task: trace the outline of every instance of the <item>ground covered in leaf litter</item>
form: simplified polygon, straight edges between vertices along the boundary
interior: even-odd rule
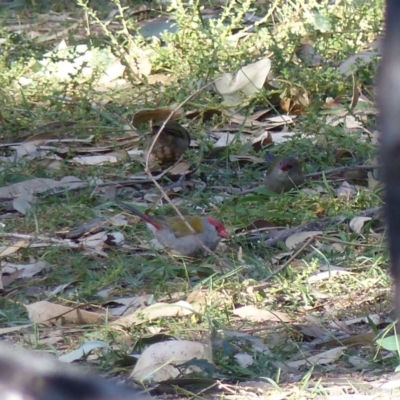
[[[379,48],[373,43],[356,63],[354,53],[336,55],[336,65],[323,48],[303,43],[289,72],[312,70],[311,74],[322,76],[330,67],[343,87],[339,97],[327,98],[314,109],[315,93],[305,87],[269,80],[269,89],[264,85],[272,70],[279,80],[278,52],[265,57],[260,50],[251,60],[243,58],[237,69],[227,67],[214,74],[216,85],[194,91],[193,85],[183,85],[178,66],[173,74],[155,62],[144,43],[134,64],[118,55],[118,48],[88,47],[84,22],[79,14],[38,14],[25,10],[28,15],[5,16],[2,37],[9,47],[2,55],[2,169],[0,195],[3,201],[0,334],[3,341],[54,354],[65,362],[79,362],[110,376],[149,383],[156,393],[197,393],[204,398],[219,396],[242,398],[252,395],[306,396],[373,393],[384,396],[395,383],[389,376],[396,363],[391,353],[375,347],[376,334],[390,323],[391,300],[377,176],[373,160],[377,138],[370,71]],[[219,246],[218,256],[199,261],[175,259],[154,249],[149,232],[134,218],[124,213],[112,202],[116,196],[157,213],[174,213],[144,169],[143,140],[149,121],[166,120],[171,114],[188,128],[192,137],[191,150],[176,164],[153,171],[153,177],[183,213],[213,214],[228,226],[232,237]],[[303,187],[281,196],[262,190],[262,178],[268,166],[264,156],[267,147],[274,155],[297,154],[309,178]],[[156,13],[143,7],[131,10],[149,36],[156,36],[153,27],[161,21]],[[109,38],[93,16],[91,30],[106,42]],[[250,31],[258,21],[243,19],[243,27],[231,37]],[[73,33],[75,38],[57,38],[52,32]],[[108,32],[122,28],[119,22],[114,20]],[[364,46],[374,32],[363,32]],[[20,18],[36,27],[27,31]],[[178,352],[182,357],[165,366]],[[214,19],[220,15],[216,6]]]

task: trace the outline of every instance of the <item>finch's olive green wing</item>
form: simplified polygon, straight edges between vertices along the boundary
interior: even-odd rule
[[[193,233],[182,219],[178,216],[176,217],[172,217],[168,219],[169,224],[170,228],[174,231],[175,235],[177,238],[186,236],[193,235]],[[203,222],[201,217],[193,216],[185,216],[186,221],[187,221],[196,233],[203,233]]]

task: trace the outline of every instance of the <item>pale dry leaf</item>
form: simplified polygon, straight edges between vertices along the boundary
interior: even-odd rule
[[[238,316],[244,319],[248,319],[257,322],[269,321],[284,322],[289,322],[291,319],[287,314],[282,312],[276,311],[271,312],[267,310],[259,309],[253,305],[249,305],[242,307],[238,308],[233,311],[233,314]]]
[[[343,353],[343,351],[348,347],[342,346],[343,347],[338,347],[306,358],[302,360],[290,361],[286,361],[287,365],[292,368],[297,368],[304,365],[310,365],[308,366],[316,365],[320,365],[329,364],[336,361]]]
[[[12,199],[21,195],[27,192],[34,194],[37,193],[42,193],[53,190],[66,189],[74,189],[86,186],[89,184],[80,179],[73,176],[67,176],[58,181],[52,179],[42,178],[36,178],[13,184],[0,188],[0,198],[7,199]]]
[[[362,123],[358,120],[352,115],[346,115],[348,116],[344,117],[344,124],[345,128],[350,129],[362,129]]]
[[[4,257],[13,254],[23,247],[25,246],[26,242],[25,240],[21,240],[10,246],[0,248],[0,257]]]
[[[260,157],[249,155],[230,155],[229,157],[229,161],[234,162],[238,162],[242,161],[250,162],[256,164],[265,164],[266,162],[266,160]]]
[[[45,269],[50,269],[50,264],[44,261],[40,260],[29,264],[18,264],[6,262],[1,262],[1,272],[4,273],[12,274],[16,271],[20,271],[19,278],[31,278]]]
[[[248,116],[248,118],[254,120],[259,120],[263,118],[261,117],[267,116],[265,115],[274,110],[273,109],[272,107],[268,107],[270,108],[262,109],[253,113],[252,115]]]
[[[45,291],[45,294],[49,297],[55,296],[56,295],[60,293],[69,286],[74,283],[77,283],[73,281],[73,282],[68,283],[59,285],[54,288],[51,290]]]
[[[104,238],[106,234],[106,231],[102,231],[97,233],[80,238],[79,241],[84,247],[92,249],[102,248],[104,245]]]
[[[12,274],[4,274],[0,269],[0,290],[2,290],[13,282],[19,277],[20,271],[16,271]]]
[[[228,338],[232,338],[237,341],[241,341],[245,340],[247,342],[251,343],[251,347],[255,352],[260,353],[271,355],[271,352],[269,348],[260,337],[244,332],[233,331],[227,330],[223,330],[222,332],[223,336]]]
[[[116,58],[107,68],[103,74],[99,81],[99,84],[105,84],[110,82],[118,78],[123,76],[126,66],[122,64],[119,58]]]
[[[376,191],[382,187],[382,181],[378,179],[376,179],[380,172],[376,173],[378,171],[376,170],[372,171],[368,171],[367,175],[368,177],[368,189],[371,191]]]
[[[294,119],[298,118],[297,117],[296,115],[287,115],[281,114],[283,115],[279,115],[266,118],[265,121],[270,123],[277,124],[290,124],[294,123]]]
[[[240,141],[241,143],[245,143],[251,140],[247,138],[242,135],[233,134],[228,132],[213,132],[213,136],[219,137],[219,139],[214,143],[213,148],[223,148],[227,147],[233,142],[236,140]]]
[[[29,319],[33,322],[48,325],[55,322],[59,317],[63,323],[82,324],[95,324],[103,322],[106,316],[96,313],[55,304],[47,301],[40,301],[25,306],[28,312]],[[109,320],[112,316],[108,316]]]
[[[351,198],[357,194],[357,190],[355,186],[353,185],[352,185],[346,181],[343,181],[340,187],[335,190],[336,196],[350,199]]]
[[[151,305],[144,309],[135,311],[135,313],[118,319],[111,324],[114,325],[118,325],[127,327],[133,325],[138,325],[144,323],[149,320],[157,319],[163,317],[176,317],[189,315],[193,313],[194,311],[193,307],[185,301],[179,301],[173,304],[163,303],[156,303]]]
[[[182,161],[177,164],[173,166],[173,167],[169,172],[170,175],[179,175],[186,174],[190,169],[191,165],[189,162],[185,161]]]
[[[40,157],[43,157],[49,152],[38,149],[40,148],[38,147],[40,142],[36,142],[30,141],[32,142],[24,142],[19,145],[15,147],[16,155],[17,160],[21,160],[23,158],[33,160]]]
[[[112,304],[116,304],[121,305],[116,307],[108,307],[108,311],[111,315],[116,316],[121,316],[126,314],[130,314],[144,304],[149,300],[149,295],[145,295],[141,296],[137,296],[125,298],[115,299],[109,302]],[[108,303],[103,306],[107,307]]]
[[[123,158],[122,156],[123,155],[119,156],[114,153],[114,154],[103,155],[87,156],[78,156],[74,157],[68,162],[73,163],[80,165],[100,165],[109,163],[111,164],[120,162]]]
[[[36,178],[34,179],[25,181],[17,183],[0,188],[0,197],[7,199],[12,199],[23,194],[27,192],[35,193],[53,189],[60,183],[52,179],[40,178]]]
[[[19,196],[13,199],[12,204],[14,209],[24,215],[32,208],[32,204],[36,201],[32,193],[26,191]]]
[[[236,134],[232,134],[228,132],[223,132],[219,139],[214,143],[213,148],[223,148],[228,146],[234,141],[237,136]]]
[[[156,205],[162,198],[158,192],[156,193],[151,193],[147,192],[143,197],[145,201],[146,200],[149,203]]]
[[[321,282],[319,281],[327,280],[334,277],[344,275],[353,275],[355,274],[348,271],[342,270],[333,270],[331,271],[327,271],[318,273],[310,276],[307,280],[310,283]]]
[[[359,232],[360,234],[365,223],[366,222],[372,220],[372,218],[371,217],[367,217],[357,216],[350,220],[349,227],[355,232],[359,234]]]
[[[283,131],[281,132],[271,132],[271,136],[273,143],[277,144],[281,144],[291,140],[292,136],[296,135],[295,134],[295,132],[288,132]]]
[[[358,369],[361,370],[369,369],[369,367],[372,367],[372,363],[367,360],[366,359],[359,356],[350,356],[348,359],[347,358],[348,362]]]
[[[175,378],[182,372],[177,368],[173,365],[182,364],[193,359],[205,359],[211,362],[208,352],[205,345],[201,343],[185,340],[167,341],[154,344],[145,349],[135,366],[130,377],[140,381],[160,382],[169,379]],[[184,373],[197,372],[198,368],[192,367]]]
[[[310,323],[308,324],[303,324],[297,325],[297,327],[303,335],[316,338],[324,337],[325,334],[326,336],[327,331],[328,330],[324,329],[319,325],[313,324],[314,323]]]
[[[273,266],[274,265],[279,264],[282,259],[285,258],[289,257],[294,253],[292,252],[284,252],[276,254],[271,258],[271,262]]]
[[[1,328],[0,329],[0,335],[7,335],[14,332],[17,332],[24,329],[32,327],[32,324],[27,324],[23,325],[19,325],[11,327]]]
[[[349,76],[357,71],[359,67],[365,66],[367,64],[371,63],[379,54],[376,49],[371,51],[363,51],[351,56],[344,61],[339,67],[339,71],[346,76]]]
[[[154,85],[158,83],[159,84],[164,84],[166,87],[167,85],[165,84],[172,82],[173,78],[171,75],[169,75],[161,73],[154,73],[147,77],[148,83],[150,85]]]
[[[111,225],[116,226],[124,226],[129,225],[129,222],[124,215],[119,214],[109,218],[108,221]]]
[[[238,353],[234,355],[234,357],[236,361],[242,368],[246,368],[254,364],[254,359],[250,354],[246,353]]]
[[[131,69],[132,69],[133,73],[139,77],[145,76],[149,76],[151,73],[152,67],[152,63],[148,56],[146,54],[142,54],[142,56],[133,58],[134,57],[129,57],[129,61]]]
[[[118,247],[122,246],[125,242],[125,240],[124,235],[120,232],[107,232],[103,237],[103,242],[109,246],[113,246]]]
[[[272,136],[270,131],[262,130],[257,136],[251,139],[251,142],[253,146],[257,144],[260,144],[261,146],[265,146],[268,144],[273,143],[273,141]]]
[[[59,357],[59,361],[69,363],[73,362],[82,358],[89,354],[92,351],[99,348],[104,348],[111,349],[111,347],[105,342],[97,340],[94,340],[86,342],[84,344],[77,349],[63,355]]]
[[[289,236],[286,240],[285,243],[287,247],[291,250],[295,248],[300,244],[305,242],[310,238],[321,235],[324,233],[321,231],[308,231],[306,232],[298,232]]]
[[[370,320],[376,325],[380,324],[382,321],[382,317],[377,314],[370,314],[367,316],[342,320],[341,323],[345,326],[350,326],[356,324],[368,324],[370,323],[369,319]],[[337,329],[338,327],[336,322],[329,322],[328,326],[333,329]]]
[[[232,116],[228,115],[229,116],[229,120],[231,124],[236,124],[240,125],[244,128],[249,128],[253,130],[256,128],[260,128],[266,130],[266,131],[274,129],[280,127],[288,125],[294,123],[295,115],[281,115],[279,116],[266,118],[264,121],[260,121],[248,119],[247,116],[243,116],[237,113]],[[293,135],[296,133],[292,133],[285,131],[283,132],[288,135]]]
[[[271,60],[267,57],[254,63],[249,64],[241,68],[236,74],[228,73],[223,74],[215,83],[216,90],[221,94],[225,101],[230,107],[241,103],[255,94],[264,86],[271,68]]]
[[[236,113],[232,115],[232,110],[224,110],[223,114],[227,117],[230,124],[234,124],[239,125],[244,129],[248,129],[261,128],[265,127],[265,123],[257,120],[251,119],[250,119],[245,115],[243,115]]]
[[[128,157],[129,155],[130,160],[135,161],[142,161],[144,157],[144,150],[142,150],[134,148],[127,151]]]

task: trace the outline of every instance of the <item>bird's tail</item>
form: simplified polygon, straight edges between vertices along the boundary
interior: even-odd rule
[[[135,208],[130,205],[125,203],[118,200],[116,200],[116,204],[142,219],[144,222],[148,223],[157,227],[159,225],[149,216],[144,214]]]

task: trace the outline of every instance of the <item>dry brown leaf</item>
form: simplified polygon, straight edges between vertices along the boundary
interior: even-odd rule
[[[169,172],[170,175],[182,175],[187,173],[190,169],[191,165],[189,162],[185,161],[182,161],[177,164],[173,166],[173,167]]]
[[[1,265],[1,272],[3,273],[12,274],[18,271],[21,273],[17,276],[20,278],[30,278],[39,273],[43,270],[51,268],[49,264],[44,261],[40,260],[29,264],[19,264],[4,262]]]
[[[181,370],[174,366],[190,361],[193,359],[205,359],[212,363],[212,357],[210,352],[204,344],[186,340],[178,340],[174,341],[167,341],[153,344],[144,350],[133,370],[131,376],[135,379],[141,381],[148,381],[159,382],[176,377],[181,374]],[[185,373],[198,371],[199,369],[193,366]]]
[[[122,64],[119,58],[116,58],[107,68],[105,72],[103,74],[99,81],[99,84],[106,84],[118,78],[123,76],[126,66]]]
[[[171,120],[179,119],[183,116],[184,112],[182,108],[178,108],[178,104],[173,104],[168,106],[151,109],[143,109],[135,113],[133,119],[132,124],[137,127],[143,123],[151,121],[157,122],[158,121],[164,121],[172,114]]]
[[[2,290],[13,282],[17,279],[18,279],[22,272],[23,271],[17,270],[16,269],[13,273],[9,274],[3,274],[2,270],[0,270],[0,289]]]
[[[143,296],[138,296],[116,299],[112,299],[109,303],[103,304],[103,307],[107,307],[109,305],[120,305],[116,307],[108,307],[108,311],[111,315],[116,316],[122,316],[127,313],[131,313],[140,307],[148,301],[150,296],[148,295],[141,295]]]
[[[339,71],[346,76],[349,76],[358,70],[359,67],[366,65],[372,62],[379,54],[378,49],[374,49],[369,51],[363,51],[351,56],[342,63],[339,67]]]
[[[302,360],[290,361],[286,361],[287,365],[292,368],[297,368],[304,365],[310,365],[308,366],[316,365],[320,365],[329,364],[335,361],[340,358],[344,351],[347,347],[341,346],[343,347],[337,347],[333,349],[311,356],[306,358]]]
[[[230,155],[229,157],[229,161],[234,162],[243,162],[257,164],[265,164],[266,162],[266,160],[262,158],[256,156],[246,155]]]
[[[87,183],[76,177],[71,176],[67,176],[58,181],[52,179],[44,178],[36,178],[13,184],[0,188],[0,197],[4,199],[13,199],[27,192],[32,194],[39,193],[43,193],[47,191],[65,188],[66,189],[72,189],[76,188],[85,187]]]
[[[68,363],[76,361],[88,355],[94,350],[100,348],[104,348],[111,349],[111,347],[106,343],[102,341],[97,340],[94,340],[86,342],[84,344],[77,349],[63,355],[59,357],[59,361]]]
[[[213,136],[217,136],[218,134],[219,137],[219,139],[214,143],[213,148],[224,148],[229,146],[237,137],[237,135],[236,134],[232,134],[228,132],[220,132],[219,135],[218,132],[213,132]]]
[[[248,117],[249,119],[256,120],[262,120],[269,112],[273,111],[273,109],[272,107],[268,107],[270,108],[263,109],[253,113],[252,115]]]
[[[126,160],[127,156],[126,152],[113,152],[101,155],[97,155],[77,156],[68,161],[68,162],[77,164],[82,165],[101,165],[109,163],[111,164]]]
[[[324,233],[321,231],[308,231],[306,232],[298,232],[288,237],[285,242],[286,246],[290,249],[292,249],[296,248],[299,244],[303,243],[309,239],[310,238],[321,235]]]
[[[48,325],[55,322],[60,319],[63,325],[68,323],[77,324],[96,324],[104,322],[105,316],[100,314],[83,310],[60,305],[45,301],[40,301],[25,306],[28,312],[29,318],[32,322]]]
[[[8,256],[15,253],[16,252],[21,248],[25,246],[26,242],[25,240],[21,240],[14,244],[6,247],[0,248],[0,257],[3,257]]]
[[[188,303],[184,301],[179,301],[173,304],[163,303],[157,303],[150,306],[142,310],[138,310],[134,313],[130,315],[120,318],[114,321],[111,325],[116,325],[126,327],[133,325],[138,325],[146,322],[146,321],[155,319],[163,317],[172,317],[183,316],[192,314],[194,310],[192,306]]]
[[[297,115],[306,113],[306,110],[310,103],[308,95],[306,91],[300,92],[298,88],[294,87],[291,87],[289,93],[287,93],[285,97],[281,99],[280,105],[283,111],[287,113],[291,113]]]
[[[340,321],[345,327],[350,326],[356,324],[369,324],[371,320],[375,325],[377,325],[383,322],[384,317],[378,314],[370,314],[367,316],[342,320]],[[337,330],[338,328],[336,321],[332,321],[327,325],[331,328]]]
[[[263,309],[259,309],[252,305],[248,305],[250,306],[246,306],[238,308],[233,311],[233,314],[238,316],[244,319],[248,319],[257,322],[269,321],[284,322],[288,322],[292,319],[286,314],[278,311],[272,311],[272,312]]]
[[[0,335],[11,334],[9,333],[17,332],[26,328],[32,327],[32,324],[27,324],[23,325],[20,325],[11,327],[1,328],[0,329]]]
[[[143,51],[142,52],[141,56],[137,57],[126,57],[128,60],[131,69],[133,73],[139,77],[148,76],[151,74],[152,66],[151,60],[149,58]]]
[[[28,192],[24,192],[19,196],[18,197],[13,199],[12,204],[14,209],[24,215],[32,208],[32,204],[36,201],[32,193]]]
[[[343,108],[343,104],[340,103],[341,97],[339,96],[335,97],[337,98],[332,98],[330,97],[326,98],[324,105],[321,107],[324,109],[334,109]]]
[[[262,130],[258,135],[251,140],[252,145],[255,150],[258,151],[262,148],[268,145],[273,143],[271,132],[269,131]]]
[[[351,198],[357,194],[357,191],[356,186],[352,185],[346,181],[343,181],[340,187],[335,190],[335,193],[337,197],[341,197],[350,199]]]
[[[372,218],[370,217],[366,217],[359,216],[352,218],[349,224],[349,226],[353,231],[357,233],[361,233],[363,227],[365,223],[366,222],[372,220]]]

